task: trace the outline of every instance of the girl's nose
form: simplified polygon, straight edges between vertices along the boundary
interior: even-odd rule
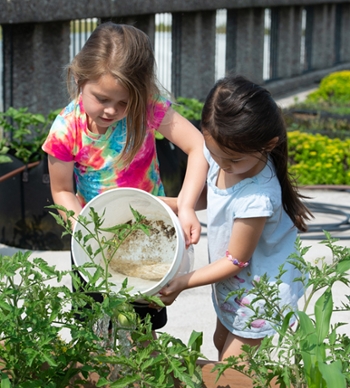
[[[104,110],[106,114],[111,115],[116,115],[118,112],[117,108],[112,105],[109,106],[104,109]]]

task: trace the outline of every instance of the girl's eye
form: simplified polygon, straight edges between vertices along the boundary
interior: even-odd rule
[[[239,160],[231,160],[231,163],[238,163],[241,161]]]
[[[108,100],[104,98],[101,98],[96,96],[96,99],[101,103],[106,103]]]

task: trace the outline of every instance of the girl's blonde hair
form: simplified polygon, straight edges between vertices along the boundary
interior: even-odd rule
[[[128,90],[129,98],[126,109],[127,133],[125,146],[120,156],[125,165],[129,165],[142,145],[146,134],[148,116],[153,114],[153,106],[148,106],[159,94],[155,73],[155,59],[151,43],[147,35],[140,30],[130,25],[124,25],[107,22],[98,26],[93,32],[81,50],[74,58],[67,68],[67,81],[68,91],[72,99],[78,98],[82,86],[89,80],[98,80],[102,75],[110,74]]]

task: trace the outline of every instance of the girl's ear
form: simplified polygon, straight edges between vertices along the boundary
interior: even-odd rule
[[[269,141],[269,142],[265,148],[266,153],[267,152],[271,152],[277,145],[279,141],[279,137],[275,136],[277,137],[275,137]]]

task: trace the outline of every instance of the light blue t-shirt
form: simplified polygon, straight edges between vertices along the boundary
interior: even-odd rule
[[[247,338],[261,338],[275,333],[269,322],[263,319],[255,321],[251,324],[251,328],[246,326],[253,311],[246,305],[250,303],[252,296],[245,296],[239,299],[235,297],[225,300],[229,292],[242,288],[249,289],[254,288],[254,282],[259,281],[260,277],[266,273],[272,283],[279,272],[279,266],[283,264],[286,271],[282,278],[283,282],[280,286],[281,307],[287,305],[292,309],[296,309],[298,300],[303,294],[304,290],[301,283],[292,281],[300,275],[299,271],[287,262],[288,257],[295,251],[295,243],[297,235],[297,230],[283,208],[280,185],[274,169],[273,163],[269,161],[263,170],[253,178],[244,179],[232,187],[224,190],[219,189],[216,184],[220,168],[211,157],[205,146],[204,152],[210,166],[207,179],[208,189],[208,204],[207,208],[208,226],[208,241],[209,261],[212,262],[224,257],[228,246],[234,221],[237,218],[267,217],[266,223],[260,239],[251,259],[250,265],[242,270],[238,276],[234,276],[213,285],[213,302],[218,318],[225,327],[235,335]],[[260,301],[259,306],[263,310],[264,303]]]

